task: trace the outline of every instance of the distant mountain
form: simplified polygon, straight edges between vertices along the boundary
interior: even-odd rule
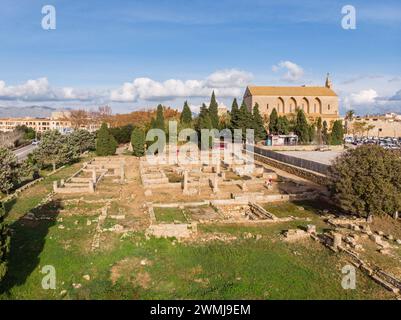
[[[36,118],[45,117],[50,117],[52,112],[56,111],[58,109],[54,108],[45,106],[37,106],[15,107],[1,107],[0,105],[0,118],[17,117],[32,117]]]

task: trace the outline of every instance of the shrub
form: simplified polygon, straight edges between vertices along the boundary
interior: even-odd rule
[[[349,150],[335,160],[329,171],[329,188],[334,199],[342,209],[352,214],[367,217],[370,215],[391,215],[395,212],[401,210],[401,158],[399,154],[393,151],[384,149],[378,146],[371,146],[368,145]]]

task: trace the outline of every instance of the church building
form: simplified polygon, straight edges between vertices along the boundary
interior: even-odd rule
[[[329,125],[334,121],[339,119],[339,100],[337,94],[333,91],[331,82],[327,74],[325,86],[295,86],[291,87],[269,86],[247,86],[244,96],[244,101],[249,111],[258,103],[260,111],[262,115],[269,116],[273,109],[275,108],[279,115],[284,115],[289,118],[295,115],[297,108],[303,109],[309,121],[315,121],[318,117],[322,117],[322,121],[326,120]]]

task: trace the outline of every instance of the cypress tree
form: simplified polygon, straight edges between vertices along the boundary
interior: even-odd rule
[[[10,238],[7,226],[6,227],[6,222],[4,221],[5,217],[5,209],[4,205],[1,201],[0,204],[0,283],[7,270],[7,257],[9,252],[10,246]]]
[[[157,107],[156,118],[153,124],[153,128],[160,129],[164,131],[165,129],[165,125],[164,116],[163,107],[160,103]]]
[[[282,134],[286,135],[289,133],[290,129],[290,125],[289,121],[286,116],[279,116],[277,120],[277,134]]]
[[[255,132],[254,131],[255,140],[256,142],[262,140],[266,138],[266,131],[264,127],[263,120],[259,110],[259,106],[258,103],[256,103],[253,109],[253,125]]]
[[[304,112],[301,108],[297,110],[296,121],[294,131],[297,136],[298,136],[299,142],[306,144],[310,142],[310,129]]]
[[[321,145],[323,142],[323,134],[322,130],[323,128],[322,123],[322,119],[320,116],[317,120],[316,125],[316,130],[317,144]]]
[[[139,157],[143,156],[145,153],[145,136],[144,131],[137,127],[135,127],[132,132],[131,138],[131,142],[133,149],[133,155]]]
[[[181,124],[189,125],[192,121],[192,113],[188,104],[186,100],[184,103],[183,109],[181,114],[180,119]]]
[[[330,137],[328,131],[328,126],[326,120],[324,121],[323,122],[322,135],[322,139],[324,144],[329,144]]]
[[[230,127],[233,131],[233,129],[238,129],[239,127],[238,123],[239,109],[238,104],[236,98],[234,98],[231,109],[231,114],[230,112],[231,120]]]
[[[212,94],[209,107],[209,114],[212,125],[212,128],[214,128],[218,129],[219,127],[218,107],[218,106],[214,92],[213,90]]]
[[[210,116],[209,111],[205,104],[202,104],[199,115],[198,120],[197,128],[199,132],[202,129],[212,129],[212,124]]]
[[[103,123],[97,134],[96,145],[96,154],[99,156],[105,156],[114,155],[117,147],[117,143],[114,137],[110,133],[106,123]]]
[[[242,128],[242,135],[245,139],[246,135],[246,129],[254,129],[253,124],[253,118],[252,113],[250,113],[244,101],[243,101],[239,110],[238,115],[238,125],[241,130]]]
[[[333,124],[332,133],[331,131],[330,140],[330,144],[335,145],[340,145],[343,143],[344,133],[344,128],[341,120],[336,120]]]
[[[273,108],[273,109],[270,115],[269,120],[269,133],[272,134],[278,134],[278,114],[276,108]]]

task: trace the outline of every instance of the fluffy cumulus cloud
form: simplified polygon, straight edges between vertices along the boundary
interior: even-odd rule
[[[377,97],[378,99],[378,93],[373,89],[368,89],[366,90],[362,90],[356,93],[352,93],[350,96],[350,102],[357,105],[366,104],[370,104],[375,103],[376,99]]]
[[[293,82],[299,80],[303,77],[304,73],[304,69],[295,63],[290,61],[282,61],[277,64],[272,66],[272,71],[275,72],[279,72],[283,71],[282,80]]]
[[[125,83],[119,88],[110,92],[110,100],[117,102],[135,102],[141,100],[149,101],[158,100],[166,100],[185,97],[209,97],[213,89],[219,97],[233,97],[240,96],[243,92],[245,87],[252,78],[252,74],[247,72],[235,69],[229,69],[214,72],[204,79],[198,80],[183,80],[171,79],[161,82],[148,78],[137,78],[130,82]]]
[[[3,81],[0,80],[0,100],[9,100],[32,101],[69,101],[73,100],[86,101],[92,100],[99,96],[99,94],[84,90],[78,90],[70,87],[56,88],[51,86],[47,78],[43,77],[37,79],[29,80],[22,84],[16,85],[8,85]]]

